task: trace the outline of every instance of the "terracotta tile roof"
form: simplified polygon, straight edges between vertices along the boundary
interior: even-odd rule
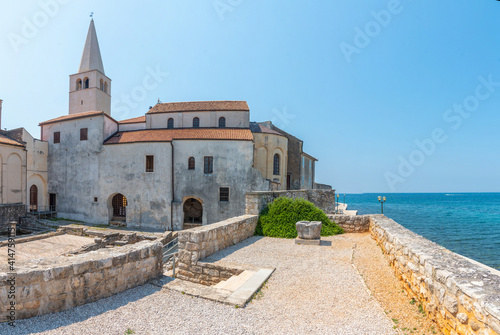
[[[254,133],[265,133],[283,136],[282,134],[263,125],[256,122],[250,122],[250,130]]]
[[[146,116],[140,116],[138,117],[132,118],[120,121],[118,122],[121,124],[135,123],[139,123],[146,122]]]
[[[181,129],[152,129],[132,131],[118,132],[106,140],[104,144],[115,144],[141,142],[168,142],[174,140],[239,140],[252,141],[253,137],[251,131],[247,128],[183,128]]]
[[[13,139],[3,134],[0,134],[0,144],[4,144],[18,146],[22,147],[26,146],[24,144]]]
[[[112,117],[101,111],[90,111],[86,112],[78,113],[74,114],[66,115],[46,121],[40,123],[39,126],[47,124],[54,123],[71,120],[74,119],[90,117],[99,115],[103,115],[106,116],[115,122],[119,123],[118,122],[112,118]]]
[[[176,112],[193,111],[250,111],[246,101],[194,101],[192,102],[184,102],[162,103],[156,105],[147,112],[147,114],[162,113]]]

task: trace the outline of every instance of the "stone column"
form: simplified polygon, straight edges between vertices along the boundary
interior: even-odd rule
[[[13,238],[14,237],[16,237],[16,233],[17,221],[10,221],[8,225],[9,232],[9,236]]]

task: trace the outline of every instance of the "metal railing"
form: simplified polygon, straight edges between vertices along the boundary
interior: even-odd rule
[[[35,215],[38,219],[50,217],[51,218],[55,217],[57,213],[57,209],[56,206],[50,205],[52,206],[43,206],[29,205],[28,212],[28,214]]]
[[[163,262],[164,266],[166,264],[172,260],[172,263],[173,277],[175,277],[175,260],[177,255],[178,249],[178,237],[176,237],[171,241],[169,242],[164,246],[162,251],[163,255]]]

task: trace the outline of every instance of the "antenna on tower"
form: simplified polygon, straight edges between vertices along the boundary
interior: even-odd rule
[[[94,12],[91,12],[90,15],[91,18],[93,19]]]

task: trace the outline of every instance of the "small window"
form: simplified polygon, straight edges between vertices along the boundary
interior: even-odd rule
[[[108,93],[108,85],[107,80],[104,84],[104,92],[107,93]]]
[[[60,143],[60,132],[54,132],[53,135],[53,143]]]
[[[146,172],[154,172],[154,156],[152,155],[147,155],[146,158]]]
[[[195,159],[194,157],[190,157],[188,160],[188,170],[195,170]]]
[[[88,128],[81,128],[80,131],[80,141],[83,141],[88,140]]]
[[[85,78],[84,81],[84,89],[88,89],[89,87],[89,78]]]
[[[225,117],[220,117],[219,120],[219,128],[225,128],[226,126],[226,121]]]
[[[193,128],[199,128],[200,122],[200,121],[198,117],[195,117],[193,120]]]
[[[275,154],[274,156],[273,169],[273,174],[276,175],[280,175],[280,156],[279,154]]]
[[[98,201],[98,197],[94,197],[94,202],[97,203]]]
[[[167,128],[170,129],[174,128],[174,119],[172,118],[170,118],[168,119]]]
[[[213,173],[213,157],[211,156],[205,156],[204,159],[204,172],[205,174],[209,174]]]
[[[81,90],[82,88],[82,81],[81,79],[77,79],[76,86],[76,90]]]
[[[103,79],[100,79],[100,90],[103,91],[104,91],[104,83]]]
[[[229,188],[227,187],[221,187],[220,190],[220,201],[225,201],[225,202],[229,201]]]

